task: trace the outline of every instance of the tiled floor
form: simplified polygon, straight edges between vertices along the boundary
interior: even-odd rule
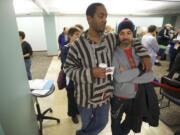
[[[43,122],[43,131],[44,135],[75,135],[75,131],[81,127],[81,124],[73,124],[71,120],[67,115],[67,103],[66,92],[67,91],[63,90],[60,91],[56,89],[54,93],[48,97],[39,99],[40,105],[42,110],[44,110],[49,107],[52,107],[53,111],[53,113],[48,115],[50,115],[60,118],[61,120],[60,124],[57,124],[56,121],[54,121],[48,120]],[[149,125],[144,123],[142,128],[142,132],[136,135],[173,135],[172,131],[165,125],[161,122],[160,123],[159,127],[153,128],[154,127],[149,127]],[[56,58],[58,57],[53,57],[52,61],[49,67],[46,77],[46,79],[49,79],[54,80],[56,86],[56,79],[60,68],[60,64],[58,59]],[[99,135],[111,135],[110,122],[110,120],[106,127]],[[133,131],[132,133],[131,131],[130,135],[134,135]]]

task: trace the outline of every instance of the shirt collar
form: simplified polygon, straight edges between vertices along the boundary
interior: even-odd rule
[[[98,44],[90,39],[89,38],[87,34],[88,30],[87,30],[83,32],[81,36],[85,38],[87,40],[89,40],[87,41],[91,44]],[[103,32],[101,35],[100,40],[101,38],[100,43],[104,42],[105,38],[105,37],[107,34]]]

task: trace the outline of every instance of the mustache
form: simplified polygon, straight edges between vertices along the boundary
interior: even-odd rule
[[[124,40],[120,40],[123,41],[131,41],[128,39],[122,39]]]

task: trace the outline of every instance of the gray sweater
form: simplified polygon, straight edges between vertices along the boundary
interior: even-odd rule
[[[112,63],[113,63],[113,66],[115,66],[114,77],[114,85],[115,89],[113,93],[115,96],[127,98],[134,98],[136,94],[137,89],[136,88],[137,84],[150,82],[154,80],[154,73],[151,71],[147,72],[140,76],[138,76],[140,72],[138,68],[135,68],[131,69],[129,64],[128,59],[124,51],[119,47],[118,46],[115,50]],[[135,54],[135,50],[133,47],[132,52],[132,54],[135,61],[136,65],[139,65],[140,61],[140,57]],[[124,68],[125,66],[125,71],[121,72],[120,72],[119,68],[122,64]]]

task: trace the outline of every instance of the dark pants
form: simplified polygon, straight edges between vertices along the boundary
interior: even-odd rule
[[[109,103],[108,103],[106,104],[105,104],[100,107],[94,108],[90,108],[78,107],[80,114],[82,122],[82,126],[80,130],[76,132],[76,135],[98,135],[105,127],[108,121],[109,107]]]
[[[173,65],[175,58],[177,54],[176,49],[172,48],[170,48],[169,55],[170,62],[169,65],[169,69],[168,70],[170,71]]]
[[[160,56],[160,60],[166,60],[166,56],[165,51],[167,49],[160,48],[158,54]]]
[[[169,78],[173,78],[173,77],[175,73],[179,73],[179,77],[177,78],[180,78],[180,51],[176,56],[175,60],[171,69],[168,75]]]
[[[121,100],[116,97],[113,97],[111,100],[111,125],[112,135],[127,135],[130,131],[131,128],[130,127],[129,123],[130,115],[129,115],[131,112],[132,107],[132,103],[133,99],[125,99]],[[122,120],[123,113],[127,114],[126,115],[125,118],[123,122],[121,122]]]
[[[68,115],[72,117],[74,117],[79,113],[78,110],[74,95],[74,86],[73,81],[70,81],[67,87],[66,88],[67,92],[68,104]]]
[[[32,80],[31,69],[31,59],[24,59],[25,63],[26,70],[27,74],[28,80]]]
[[[173,65],[175,58],[176,55],[172,54],[170,57],[169,68],[168,70],[170,71]]]

